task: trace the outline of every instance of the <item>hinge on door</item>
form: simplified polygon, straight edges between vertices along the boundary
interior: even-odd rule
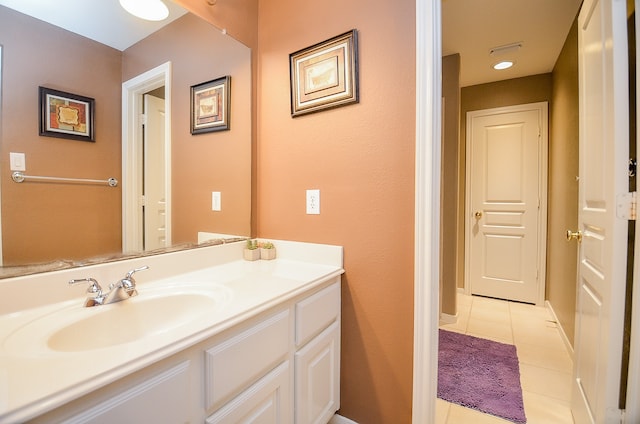
[[[139,206],[143,207],[146,206],[146,199],[144,195],[141,195],[139,199]]]
[[[629,193],[624,193],[617,196],[616,201],[616,216],[619,218],[629,220],[637,220],[637,192],[631,192]]]
[[[140,114],[140,121],[142,125],[146,125],[147,123],[147,115],[145,114]]]

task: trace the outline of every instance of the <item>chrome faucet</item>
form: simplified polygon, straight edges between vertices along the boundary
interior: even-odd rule
[[[147,265],[142,267],[128,271],[124,278],[115,283],[110,284],[110,290],[108,294],[106,303],[113,303],[125,300],[131,297],[137,296],[137,292],[135,282],[133,275],[135,273],[149,268]]]
[[[122,301],[137,295],[137,291],[133,274],[140,271],[148,269],[148,266],[145,266],[128,271],[125,277],[114,283],[110,283],[109,291],[105,293],[97,281],[93,278],[73,279],[69,281],[69,285],[73,285],[84,282],[88,282],[89,286],[87,290],[88,296],[84,303],[84,307],[89,307],[103,305]]]
[[[101,287],[97,281],[93,278],[84,278],[80,279],[73,279],[69,281],[69,285],[73,285],[85,282],[89,282],[89,286],[86,292],[89,294],[84,303],[84,307],[90,307],[104,304],[108,294],[103,292]]]

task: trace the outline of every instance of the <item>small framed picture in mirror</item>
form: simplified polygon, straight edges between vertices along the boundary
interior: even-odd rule
[[[192,86],[191,87],[191,134],[197,134],[215,131],[230,130],[230,92],[231,78],[229,75]]]
[[[95,141],[94,126],[94,121],[95,99],[48,88],[40,86],[39,89],[39,102],[40,116],[39,135],[43,136],[54,137],[93,142]]]

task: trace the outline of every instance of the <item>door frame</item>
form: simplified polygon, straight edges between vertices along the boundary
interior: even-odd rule
[[[2,126],[2,97],[3,99],[2,92],[2,69],[3,47],[0,43],[0,140],[1,142]],[[0,201],[0,267],[4,266],[3,265],[3,252],[2,245],[3,247],[2,228],[2,220],[1,205]],[[1,186],[0,188],[0,200],[1,198]]]
[[[545,300],[546,272],[547,219],[548,171],[548,102],[536,102],[524,104],[471,111],[467,112],[466,119],[465,161],[466,163],[465,176],[465,252],[464,285],[464,291],[466,295],[471,295],[470,268],[471,238],[471,225],[468,225],[468,220],[473,214],[471,202],[471,162],[472,150],[471,146],[472,130],[472,117],[495,115],[517,112],[522,112],[534,110],[538,111],[541,120],[539,129],[538,150],[540,160],[538,164],[538,224],[538,240],[536,264],[538,272],[538,290],[536,306],[544,306]]]
[[[162,86],[165,87],[165,165],[166,207],[166,244],[171,245],[171,90],[171,62],[166,62],[123,83],[122,88],[122,247],[124,253],[141,251],[143,247],[141,235],[143,227],[141,200],[142,192],[139,164],[142,160],[141,146],[143,141],[143,137],[140,123],[143,109],[142,94]]]
[[[412,422],[416,424],[434,423],[437,386],[439,286],[440,179],[441,159],[441,59],[441,1],[416,0],[416,94],[415,173],[414,262],[414,309]]]

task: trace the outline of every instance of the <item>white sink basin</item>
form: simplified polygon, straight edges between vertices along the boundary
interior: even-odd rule
[[[107,305],[88,307],[80,305],[68,306],[50,314],[44,315],[20,327],[4,340],[3,347],[7,352],[23,355],[39,354],[44,351],[55,352],[79,352],[110,347],[132,342],[150,340],[193,324],[229,301],[230,297],[229,289],[223,286],[217,286],[206,290],[162,289],[145,292],[141,289],[139,295],[123,301]]]

